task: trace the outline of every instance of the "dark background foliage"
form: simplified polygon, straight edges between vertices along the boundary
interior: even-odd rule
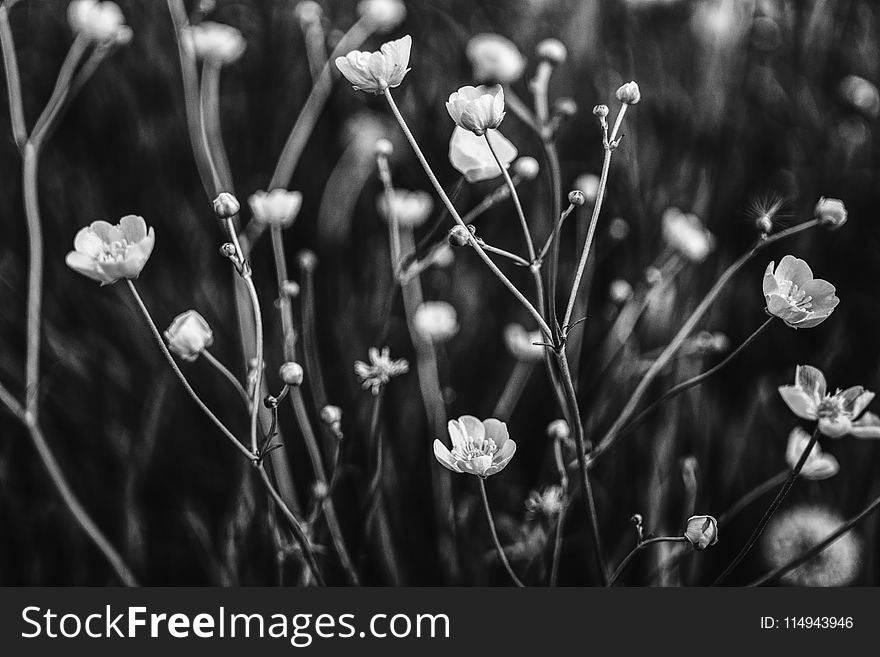
[[[771,248],[744,268],[699,327],[726,333],[736,345],[764,320],[760,280],[768,261],[792,252],[837,286],[842,304],[819,328],[796,332],[777,322],[724,373],[673,401],[596,467],[596,487],[605,540],[615,563],[631,546],[630,514],[642,512],[651,531],[678,533],[685,517],[679,459],[694,454],[698,463],[698,512],[718,514],[748,489],[782,469],[786,436],[796,421],[775,392],[802,362],[823,368],[831,386],[879,388],[876,281],[879,275],[877,106],[854,106],[840,86],[850,74],[879,82],[878,5],[867,0],[734,2],[412,0],[405,24],[392,35],[413,35],[412,69],[395,96],[446,187],[458,179],[445,157],[451,125],[442,103],[453,89],[472,81],[464,46],[475,32],[497,32],[513,39],[534,67],[534,44],[546,37],[560,38],[570,57],[553,75],[551,95],[573,97],[581,110],[558,135],[565,185],[601,167],[602,144],[590,109],[630,78],[638,81],[644,100],[627,114],[624,142],[615,156],[598,241],[578,384],[588,436],[606,429],[636,383],[643,356],[664,345],[724,268],[755,240],[755,204],[784,200],[778,220],[787,226],[808,219],[820,194],[845,199],[851,220],[839,232],[811,231]],[[200,184],[188,141],[174,32],[164,2],[120,1],[135,39],[105,62],[71,105],[40,160],[40,193],[46,245],[43,387],[43,426],[72,486],[145,584],[266,584],[278,579],[265,497],[240,459],[192,405],[168,370],[122,285],[100,288],[63,265],[76,230],[93,220],[140,213],[157,232],[156,248],[138,284],[160,328],[188,307],[198,309],[215,329],[215,355],[243,374],[228,266],[216,251],[223,238]],[[369,475],[364,444],[371,402],[354,377],[351,364],[383,339],[397,356],[414,359],[399,301],[392,300],[386,228],[374,209],[381,185],[372,170],[372,139],[387,135],[397,146],[392,164],[398,187],[428,189],[426,180],[382,102],[338,82],[292,181],[304,196],[303,210],[285,238],[291,256],[304,247],[316,252],[318,340],[330,399],[344,409],[346,475],[336,496],[347,538],[369,583],[384,583],[359,521],[359,499]],[[292,0],[221,1],[210,18],[239,27],[249,43],[243,59],[223,71],[220,115],[238,197],[266,187],[282,144],[310,89],[308,66]],[[0,584],[112,584],[115,576],[66,513],[21,426],[6,412],[0,414]],[[449,415],[489,415],[513,365],[501,338],[504,324],[528,319],[472,254],[458,251],[454,266],[424,275],[426,297],[452,302],[463,330],[440,354]],[[393,467],[385,488],[405,583],[441,584],[429,482],[434,460],[414,372],[391,383],[382,419]],[[671,204],[700,216],[717,238],[717,249],[704,263],[686,266],[668,295],[643,319],[621,363],[597,377],[590,359],[615,317],[606,290],[615,277],[637,283],[661,250],[661,214]],[[21,159],[11,137],[6,103],[0,104],[0,378],[15,392],[23,385],[27,244],[21,194]],[[543,371],[537,370],[509,423],[520,450],[507,470],[487,483],[507,542],[517,542],[528,491],[555,481],[545,426],[559,415]],[[29,126],[42,109],[72,38],[61,1],[25,0],[11,11]],[[798,483],[790,499],[826,505],[849,517],[879,492],[877,444],[845,438],[822,445],[841,461],[841,473],[830,481]],[[468,583],[502,583],[478,504],[475,480],[461,476],[453,480]],[[255,277],[268,319],[268,375],[274,389],[281,356],[270,245],[265,237],[252,253]],[[732,558],[761,513],[758,504],[727,530],[718,546],[700,557],[689,582],[705,582]],[[184,367],[208,403],[240,431],[246,423],[224,383],[201,361]],[[561,582],[588,582],[586,525],[574,505],[566,536]],[[509,206],[503,204],[478,221],[483,238],[503,248],[521,248]],[[313,474],[287,408],[281,423],[302,500],[308,499]],[[548,188],[543,176],[522,188],[538,242],[549,232]],[[331,40],[355,20],[354,2],[322,1]],[[876,518],[859,526],[868,549],[858,584],[877,584]],[[658,381],[649,397],[713,363],[713,357],[678,361]],[[541,159],[539,144],[511,113],[502,128],[522,153]],[[570,281],[585,215],[564,234],[562,281]],[[458,199],[463,208],[477,203],[494,183],[465,187]],[[616,244],[604,228],[618,215],[630,225],[629,237]],[[730,582],[744,582],[764,567],[757,550]],[[332,581],[341,581],[331,552],[325,559]],[[296,582],[296,567],[290,564],[284,582]],[[514,85],[521,97],[529,97],[526,81]],[[530,290],[528,278],[514,271],[514,280]],[[392,304],[387,328],[382,310]]]

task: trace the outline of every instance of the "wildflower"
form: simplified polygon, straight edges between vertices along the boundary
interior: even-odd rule
[[[474,78],[481,83],[500,84],[508,84],[516,81],[522,76],[526,63],[525,59],[512,41],[499,35],[484,33],[472,37],[467,45],[466,52],[468,58],[473,66]]]
[[[406,8],[402,0],[361,0],[357,6],[357,10],[362,20],[367,21],[376,31],[387,32],[392,30],[403,22],[406,16]]]
[[[818,325],[830,315],[839,302],[835,287],[825,280],[813,278],[813,274],[806,262],[791,255],[785,255],[774,272],[774,262],[770,263],[766,269],[763,281],[763,290],[767,304],[767,312],[780,318],[791,328],[810,328]]]
[[[543,342],[543,337],[540,331],[535,331],[529,332],[521,324],[511,323],[506,326],[504,330],[504,340],[508,350],[517,360],[535,362],[543,360],[545,347],[538,343]]]
[[[390,359],[390,348],[384,347],[380,350],[372,346],[369,350],[370,363],[355,361],[354,370],[357,376],[361,379],[362,385],[365,389],[369,389],[374,396],[378,395],[381,388],[389,382],[391,378],[404,374],[409,371],[409,365],[406,359]]]
[[[707,515],[691,516],[687,522],[687,526],[684,536],[697,550],[704,550],[718,542],[718,528],[717,521],[714,517]]]
[[[839,470],[838,460],[832,455],[825,453],[818,443],[815,443],[802,468],[800,475],[809,480],[823,480],[834,476]],[[811,439],[810,434],[800,427],[795,427],[789,435],[786,453],[786,461],[791,469],[794,469]]]
[[[433,207],[433,200],[430,194],[422,190],[414,191],[399,189],[393,189],[390,195],[384,193],[378,200],[377,206],[380,213],[388,220],[394,215],[401,226],[409,228],[415,228],[422,225],[429,217]]]
[[[531,519],[542,516],[548,519],[552,519],[561,511],[564,504],[564,494],[561,486],[555,485],[544,487],[543,491],[532,491],[525,504],[527,516]]]
[[[696,215],[683,213],[679,208],[670,207],[664,213],[662,219],[662,235],[668,245],[692,262],[702,262],[710,254],[714,247],[714,239],[711,233],[705,228],[700,220]]]
[[[281,379],[286,385],[295,387],[301,385],[304,379],[304,370],[300,364],[292,361],[289,361],[282,364],[279,370],[279,375]]]
[[[617,89],[615,96],[621,103],[629,105],[636,105],[640,100],[641,96],[639,87],[637,83],[633,81],[629,81]]]
[[[284,297],[291,298],[295,298],[299,296],[300,292],[300,287],[298,283],[290,280],[283,281],[281,288],[281,292]]]
[[[769,567],[775,568],[785,565],[822,541],[843,524],[844,520],[839,514],[821,506],[801,505],[778,514],[767,528],[762,543],[762,551]],[[857,577],[862,565],[863,551],[861,542],[853,531],[848,531],[807,562],[780,577],[781,584],[814,587],[845,586]]]
[[[517,159],[513,162],[512,169],[515,175],[526,180],[531,180],[537,177],[540,171],[540,166],[536,159],[532,157],[526,156]]]
[[[128,215],[121,218],[117,226],[104,221],[97,221],[77,232],[74,241],[74,251],[69,252],[66,257],[66,264],[74,270],[104,285],[112,284],[122,278],[136,279],[145,265],[154,247],[155,239],[153,227],[148,229],[142,216]]]
[[[164,333],[169,349],[186,361],[195,361],[202,352],[213,344],[213,333],[206,320],[196,310],[189,310],[176,317]]]
[[[625,279],[614,279],[609,286],[609,296],[612,302],[619,305],[624,303],[632,297],[633,293],[632,287]]]
[[[832,395],[827,393],[825,377],[821,371],[809,365],[797,366],[794,385],[779,386],[779,391],[784,401],[797,416],[803,419],[817,421],[821,433],[832,438],[838,438],[847,434],[862,438],[880,438],[880,419],[872,413],[866,413],[860,418],[864,410],[874,397],[874,393],[866,390],[859,385],[843,391],[838,390]]]
[[[565,62],[567,58],[567,50],[564,44],[557,39],[551,38],[543,40],[536,45],[536,54],[539,58],[548,62],[554,65],[559,65]]]
[[[222,192],[213,200],[213,208],[217,217],[221,219],[233,218],[240,210],[240,203],[233,194],[226,192]]]
[[[508,429],[505,423],[493,418],[482,421],[469,414],[448,422],[448,430],[452,444],[451,452],[438,438],[433,443],[434,455],[443,466],[454,472],[471,474],[484,478],[500,472],[510,461],[516,451],[516,443],[509,438]]]
[[[568,423],[563,419],[556,419],[547,426],[547,434],[553,441],[566,441],[570,436],[570,429]]]
[[[607,105],[603,104],[599,104],[594,107],[592,111],[593,115],[600,119],[605,119],[608,115],[610,110]]]
[[[246,41],[239,30],[231,26],[211,21],[205,21],[197,25],[184,27],[181,32],[181,42],[185,51],[195,58],[200,59],[219,67],[232,63],[239,59],[246,49]]]
[[[499,85],[488,86],[483,85],[479,87],[465,86],[451,94],[446,104],[447,111],[457,126],[470,131],[479,136],[483,136],[487,130],[497,128],[505,117],[504,106],[504,95],[503,88]]]
[[[303,195],[299,192],[277,188],[268,192],[260,190],[249,197],[248,201],[255,221],[272,226],[288,227],[292,224],[300,211]]]
[[[843,202],[839,199],[820,197],[815,209],[814,213],[816,217],[822,224],[834,229],[841,227],[847,220],[847,212]]]
[[[398,87],[407,72],[412,42],[411,36],[407,35],[400,39],[383,44],[378,52],[353,51],[342,57],[338,57],[335,61],[337,67],[343,75],[353,86],[354,90],[361,90],[376,94],[383,94],[387,89]]]
[[[442,301],[429,301],[421,304],[416,308],[413,318],[413,326],[417,334],[426,342],[437,343],[446,342],[457,334],[459,329],[455,308],[449,303]]]
[[[337,406],[328,404],[323,407],[320,412],[320,419],[327,425],[332,427],[341,423],[343,415],[341,408]]]
[[[105,44],[113,42],[121,44],[130,41],[132,33],[130,28],[124,24],[124,15],[117,4],[109,1],[99,2],[95,0],[74,0],[68,7],[68,21],[73,31],[84,35],[90,40],[99,44]]]
[[[503,175],[484,138],[478,137],[474,133],[457,126],[454,131],[450,140],[449,155],[450,162],[454,168],[464,175],[467,182],[474,183],[491,179]],[[517,148],[497,130],[487,133],[495,153],[506,168],[517,157]]]
[[[569,119],[573,117],[577,114],[578,108],[576,101],[568,97],[562,97],[554,101],[553,110],[556,117],[561,120]]]

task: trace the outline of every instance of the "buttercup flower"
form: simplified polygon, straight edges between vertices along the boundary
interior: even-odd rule
[[[866,390],[861,386],[855,386],[843,391],[838,390],[832,395],[827,393],[826,381],[822,372],[815,367],[804,365],[796,368],[794,385],[779,386],[780,395],[795,415],[803,419],[817,421],[821,433],[832,438],[838,438],[847,434],[862,438],[880,438],[880,419],[872,413],[862,413],[874,397],[874,393]]]
[[[814,211],[816,217],[824,225],[834,228],[840,228],[847,220],[847,212],[844,204],[841,200],[832,198],[820,197]]]
[[[451,452],[438,438],[433,443],[434,455],[443,466],[454,472],[471,474],[484,478],[500,472],[510,461],[516,450],[516,443],[509,438],[507,427],[505,423],[493,418],[482,421],[469,414],[448,422],[448,429],[452,444]]]
[[[396,217],[400,225],[409,228],[415,228],[422,225],[429,217],[433,207],[433,200],[430,194],[422,190],[414,191],[399,189],[394,189],[390,195],[383,194],[378,197],[377,204],[378,210],[386,220],[390,220],[390,215],[388,211],[388,202],[390,201],[392,211]]]
[[[419,305],[414,313],[413,322],[414,329],[425,342],[441,343],[446,342],[457,334],[459,329],[455,308],[449,303],[442,301],[429,301]]]
[[[838,460],[833,456],[822,451],[818,443],[815,443],[802,468],[800,475],[809,480],[823,480],[834,476],[839,470]],[[791,469],[795,467],[811,439],[810,434],[800,427],[796,427],[789,435],[786,453],[786,461]]]
[[[114,41],[118,43],[126,43],[131,39],[132,31],[124,22],[124,15],[117,4],[109,1],[99,2],[95,0],[75,0],[68,5],[68,22],[74,31],[87,37],[95,43],[104,44]]]
[[[517,360],[537,362],[543,360],[545,347],[538,343],[543,343],[543,337],[540,331],[535,331],[529,332],[521,324],[511,323],[506,326],[504,330],[504,340],[508,350]]]
[[[387,32],[392,30],[396,27],[401,24],[406,16],[406,8],[404,4],[401,0],[361,0],[357,6],[357,10],[362,19],[369,22],[376,31]]]
[[[132,279],[137,278],[147,261],[154,247],[155,237],[153,228],[148,229],[142,216],[128,215],[121,218],[117,226],[104,221],[97,221],[77,232],[74,241],[74,251],[69,252],[66,257],[66,264],[74,270],[104,285],[113,283],[122,278]]]
[[[711,233],[705,228],[700,220],[696,215],[684,213],[677,208],[671,207],[666,210],[662,217],[662,235],[668,245],[692,262],[702,262],[710,254],[714,247],[714,239]]]
[[[541,491],[532,491],[525,503],[527,515],[532,519],[541,516],[551,519],[557,515],[562,509],[564,502],[564,495],[561,486],[553,485],[545,488]]]
[[[352,51],[343,57],[339,57],[334,61],[337,67],[343,75],[353,86],[354,90],[361,90],[377,94],[382,94],[389,88],[395,88],[401,83],[404,76],[409,70],[408,66],[412,41],[411,36],[407,35],[400,39],[383,44],[378,52],[372,52]]]
[[[409,365],[406,359],[390,359],[390,347],[383,347],[381,351],[372,346],[369,350],[370,363],[355,361],[354,370],[357,376],[361,379],[362,385],[365,389],[369,389],[374,396],[379,394],[380,389],[389,382],[391,378],[404,374],[409,371]]]
[[[480,83],[501,84],[514,82],[521,77],[526,65],[525,59],[512,41],[499,35],[487,33],[482,33],[471,38],[467,45],[466,54],[472,65],[475,79]]]
[[[622,103],[630,105],[637,104],[640,100],[641,96],[639,87],[637,83],[633,81],[623,84],[616,92],[616,98]]]
[[[213,344],[213,333],[206,320],[196,310],[189,310],[175,317],[164,333],[169,349],[186,361],[195,361],[202,352]]]
[[[449,151],[449,159],[454,168],[464,175],[467,182],[474,183],[489,180],[503,175],[483,137],[478,137],[473,133],[460,127],[456,127],[451,137]],[[497,130],[486,133],[500,161],[508,168],[517,155],[517,148]]]
[[[704,550],[718,542],[718,528],[717,521],[714,517],[707,515],[691,516],[687,522],[687,526],[684,535],[693,546],[698,550]]]
[[[219,66],[230,64],[239,59],[246,49],[246,42],[239,30],[231,26],[211,21],[204,21],[197,25],[184,27],[181,31],[181,42],[186,52],[195,57]]]
[[[473,132],[476,136],[482,136],[487,130],[497,128],[505,117],[503,88],[499,85],[488,86],[483,85],[479,87],[465,86],[451,94],[446,104],[447,111],[457,126]]]
[[[267,192],[260,190],[251,195],[248,200],[254,220],[269,225],[285,227],[290,226],[294,221],[301,207],[302,201],[302,193],[295,191],[291,191],[277,188]]]
[[[821,279],[814,279],[813,274],[806,262],[791,255],[785,255],[774,272],[774,261],[768,265],[763,280],[763,290],[767,305],[767,312],[780,318],[791,328],[808,328],[817,326],[830,315],[839,302],[839,298],[835,295],[836,289],[831,283]]]

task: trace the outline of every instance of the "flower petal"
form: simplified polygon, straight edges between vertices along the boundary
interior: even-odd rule
[[[812,397],[806,394],[800,387],[788,385],[789,386],[780,386],[778,390],[784,401],[795,414],[802,419],[817,420],[817,404]]]
[[[65,261],[67,265],[75,271],[91,279],[105,284],[111,281],[104,272],[97,260],[83,253],[76,251],[72,251],[67,254]]]
[[[781,261],[775,272],[775,277],[779,282],[790,281],[801,288],[808,282],[813,280],[813,274],[807,263],[803,260],[790,255],[785,255]]]
[[[136,243],[146,238],[148,233],[146,223],[143,217],[135,215],[127,215],[121,218],[118,225],[123,234],[124,238],[131,243]]]
[[[466,435],[468,437],[476,443],[482,443],[486,436],[486,431],[482,421],[471,415],[459,416],[458,420],[459,424]]]
[[[464,445],[466,441],[465,433],[458,420],[453,419],[448,421],[447,427],[451,439],[453,450]]]
[[[501,451],[509,439],[509,433],[506,423],[494,418],[490,418],[483,421],[486,438],[494,441],[499,452]]]
[[[78,252],[85,254],[94,258],[96,258],[103,252],[104,242],[97,233],[96,233],[89,227],[85,227],[78,231],[74,239],[74,249]]]
[[[880,417],[871,412],[866,412],[860,419],[854,422],[850,431],[851,435],[859,438],[874,439],[880,438]]]
[[[439,440],[436,438],[433,444],[433,449],[435,457],[443,466],[452,471],[458,473],[462,472],[457,466],[448,448]]]
[[[826,381],[822,372],[817,368],[808,365],[796,366],[795,384],[814,399],[817,403],[825,397],[826,393]]]

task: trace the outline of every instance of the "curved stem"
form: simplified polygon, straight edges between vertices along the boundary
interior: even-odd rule
[[[516,210],[521,226],[527,247],[530,262],[534,262],[536,258],[536,254],[533,241],[528,226],[516,188],[511,178],[507,169],[503,164],[497,154],[489,138],[489,133],[487,130],[483,135],[490,151],[503,176]]]
[[[819,433],[818,423],[809,441],[795,466],[791,471],[773,501],[764,514],[747,542],[733,560],[717,578],[711,585],[716,586],[723,582],[745,557],[757,542],[770,520],[783,501],[796,480],[818,439]]]
[[[552,339],[553,335],[549,327],[541,315],[534,307],[488,256],[467,227],[436,177],[388,90],[386,90],[384,95],[394,115],[434,188],[456,223],[465,229],[469,242],[479,256],[499,279],[523,305],[535,319],[541,329],[547,337]]]
[[[614,572],[609,579],[607,586],[613,586],[632,561],[642,550],[651,545],[663,542],[688,542],[687,538],[682,535],[677,537],[657,537],[645,540],[640,543],[628,553]]]
[[[880,497],[876,497],[871,503],[855,516],[846,521],[827,537],[801,555],[787,563],[777,568],[747,585],[749,587],[761,586],[778,578],[790,571],[807,562],[820,553],[842,536],[860,521],[880,508]]]
[[[643,376],[624,408],[597,446],[590,455],[590,466],[602,454],[611,447],[619,436],[619,432],[627,422],[650,385],[676,352],[724,288],[738,271],[759,252],[771,244],[817,226],[819,220],[813,219],[783,231],[759,242],[728,267],[722,274],[671,341]]]
[[[127,284],[135,300],[138,307],[146,320],[152,334],[161,351],[185,390],[205,414],[234,446],[250,461],[255,461],[255,455],[249,451],[206,405],[191,386],[172,356],[132,280],[126,279]]]
[[[481,246],[485,251],[505,258],[520,266],[528,267],[530,266],[530,262],[517,255],[508,251],[488,244],[481,240]]]
[[[20,75],[14,41],[9,20],[10,3],[2,2],[0,6],[0,45],[2,49],[3,59],[10,113],[10,120],[14,141],[19,149],[23,150],[27,137],[27,131],[23,109]]]
[[[708,370],[674,386],[642,411],[620,431],[620,435],[625,435],[637,427],[652,412],[664,403],[680,393],[701,383],[722,369],[751,344],[777,317],[771,316],[723,360]]]
[[[202,351],[202,356],[225,378],[231,383],[242,400],[246,409],[250,409],[252,401],[250,397],[242,385],[232,372],[212,354],[206,349]]]
[[[551,565],[551,570],[549,582],[549,587],[554,587],[557,585],[560,560],[563,542],[563,531],[569,503],[565,502],[559,510],[555,531],[553,551]]]
[[[502,564],[517,587],[524,587],[524,585],[513,570],[501,545],[496,529],[489,504],[483,477],[478,477],[480,490],[485,512],[494,544]]]

